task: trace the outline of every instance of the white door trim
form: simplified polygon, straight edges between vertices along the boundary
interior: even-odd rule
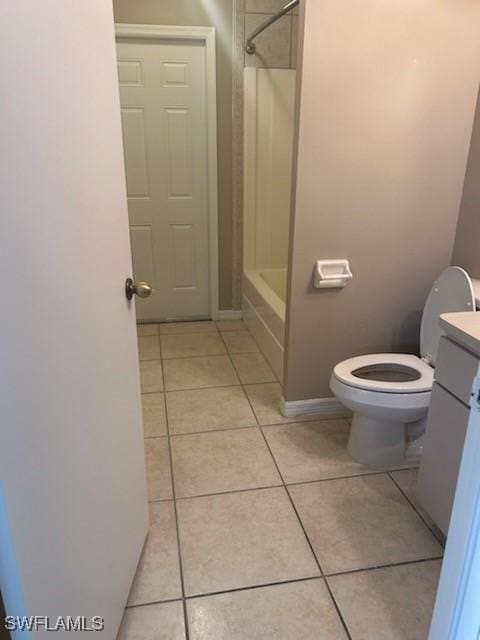
[[[115,33],[117,38],[133,37],[139,39],[179,39],[204,42],[206,53],[206,95],[207,117],[207,154],[208,190],[209,243],[210,293],[210,313],[213,320],[218,319],[219,307],[218,238],[218,188],[217,155],[216,58],[215,27],[132,24],[115,23]]]

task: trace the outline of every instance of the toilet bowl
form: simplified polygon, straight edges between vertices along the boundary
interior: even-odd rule
[[[330,382],[331,390],[344,406],[354,412],[348,444],[348,451],[352,458],[364,464],[382,467],[417,462],[421,456],[422,444],[434,375],[434,370],[440,338],[442,334],[439,324],[440,315],[448,312],[475,311],[475,296],[472,281],[464,270],[458,267],[448,267],[434,283],[423,310],[420,337],[420,357],[411,354],[387,353],[356,356],[341,362],[334,367]]]

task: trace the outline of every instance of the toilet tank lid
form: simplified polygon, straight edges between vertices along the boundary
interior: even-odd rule
[[[424,307],[421,325],[420,340],[420,350],[422,358],[430,364],[435,367],[440,338],[444,334],[439,325],[440,314],[452,312],[475,311],[475,295],[472,281],[466,271],[459,267],[453,266],[444,270],[433,284]]]

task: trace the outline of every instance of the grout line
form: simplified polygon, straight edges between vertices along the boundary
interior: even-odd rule
[[[388,471],[387,474],[391,480],[414,510],[423,523],[428,529],[432,535],[437,541],[444,550],[445,548],[445,540],[441,539],[439,534],[435,530],[420,511],[415,504],[409,497],[392,475],[396,471]],[[399,471],[406,470],[404,469],[400,469]]]
[[[341,611],[340,607],[326,578],[324,580],[325,585],[330,596],[332,602],[342,624],[348,640],[352,640],[352,636],[350,633],[349,629]]]
[[[443,556],[432,556],[430,557],[422,558],[414,560],[401,561],[392,563],[384,564],[361,568],[342,571],[327,573],[323,577],[328,578],[373,571],[390,568],[399,567],[443,560]]]
[[[152,500],[148,500],[148,504],[164,502],[173,502],[173,497],[171,498],[161,498]]]
[[[442,561],[442,556],[429,558],[379,565],[375,566],[330,573],[326,573],[325,575],[311,576],[250,585],[221,590],[189,595],[185,595],[185,600],[204,598],[219,595],[271,587],[281,585],[294,584],[308,581],[323,580],[327,583],[327,579],[342,576],[346,576],[385,569]],[[173,602],[181,602],[183,598],[170,598],[172,599],[158,600],[126,606],[128,609],[148,606],[158,604],[163,604]]]
[[[140,603],[132,605],[126,605],[125,609],[131,609],[145,607],[153,605],[164,604],[175,602],[181,602],[183,598],[170,598],[172,599],[160,600],[156,600],[143,603]]]
[[[181,551],[177,504],[176,497],[174,476],[173,459],[169,434],[168,411],[165,401],[165,414],[167,433],[167,437],[169,457],[173,503],[174,511],[175,525],[177,541],[177,548],[182,599],[182,604],[184,621],[185,635],[185,640],[189,640],[189,631],[187,610],[185,598],[185,587],[183,569],[183,563]],[[163,359],[161,362],[162,376],[164,376],[163,365]]]
[[[388,474],[390,470],[386,469],[385,470],[371,471],[362,472],[355,474],[350,474],[310,480],[290,482],[285,483],[287,487],[291,487],[300,485],[313,484],[322,482],[326,482],[338,480],[352,479],[357,478]]]
[[[189,355],[181,356],[161,357],[162,361],[185,360],[196,359],[201,358],[224,357],[228,355],[227,351],[220,353],[206,353]]]
[[[198,431],[188,432],[171,433],[169,437],[174,438],[181,436],[188,436],[195,435],[212,433],[229,431],[233,431],[243,429],[247,429],[256,428],[259,426],[255,424],[250,424],[250,425],[230,427],[221,427],[213,429],[202,429]]]
[[[245,591],[250,590],[266,588],[279,585],[295,584],[301,582],[317,580],[323,580],[322,576],[310,576],[302,578],[297,578],[286,580],[282,580],[275,582],[262,583],[243,587],[239,587],[211,592],[197,594],[186,596],[187,600],[214,596]]]
[[[187,496],[176,496],[175,500],[188,500],[196,498],[200,498],[217,496],[265,490],[279,488],[283,487],[287,489],[293,487],[325,482],[332,482],[337,480],[352,479],[358,479],[365,476],[383,475],[387,475],[387,472],[379,472],[348,476],[341,476],[333,478],[292,483],[287,484],[284,482],[276,464],[275,466],[280,475],[280,480],[279,484],[275,484],[244,488],[240,489],[235,489],[198,494]],[[173,501],[173,498],[162,498],[155,500],[150,500],[149,502]],[[253,426],[248,428],[261,430],[261,428]],[[213,433],[211,432],[201,432],[204,433]],[[271,451],[268,452],[272,455]]]
[[[200,498],[212,497],[233,494],[244,493],[252,491],[258,491],[274,489],[282,488],[283,484],[279,480],[279,484],[254,487],[232,490],[219,491],[210,493],[192,495],[190,496],[179,496],[175,499],[178,501],[182,501]]]

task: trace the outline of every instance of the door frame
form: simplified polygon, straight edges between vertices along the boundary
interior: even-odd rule
[[[215,27],[162,25],[115,23],[115,31],[116,41],[120,38],[131,38],[149,40],[176,40],[199,41],[204,43],[206,55],[206,99],[207,129],[207,199],[209,230],[209,256],[210,314],[213,321],[219,318],[219,272],[218,249],[218,196],[217,141],[217,92],[216,69],[216,46]]]

